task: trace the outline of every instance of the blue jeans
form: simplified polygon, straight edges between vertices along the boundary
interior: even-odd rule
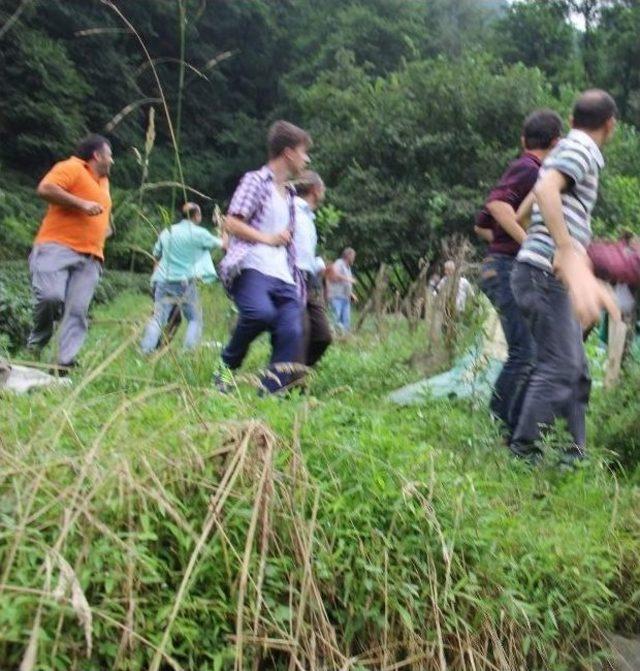
[[[582,329],[574,315],[570,299],[562,283],[552,274],[525,263],[516,262],[512,275],[513,292],[519,306],[528,323],[535,342],[536,354],[534,368],[529,380],[519,419],[511,444],[512,451],[522,457],[537,452],[537,443],[542,428],[551,426],[558,417],[565,420],[573,441],[567,456],[583,456],[586,439],[586,409],[588,404],[591,384],[586,356],[584,350]]]
[[[330,303],[335,323],[342,330],[346,332],[350,330],[350,319],[351,303],[350,298],[335,297],[330,299]]]
[[[483,262],[481,287],[498,313],[508,348],[508,357],[495,384],[490,404],[491,412],[501,421],[511,436],[517,424],[527,383],[533,364],[535,353],[535,345],[528,325],[516,301],[511,286],[511,274],[515,260],[511,255],[493,254],[486,257]]]
[[[262,383],[271,392],[277,391],[297,377],[296,373],[284,371],[277,364],[294,364],[299,361],[303,332],[303,308],[296,286],[252,269],[242,271],[232,284],[230,292],[239,311],[239,318],[232,337],[222,353],[222,361],[233,370],[240,367],[252,342],[263,332],[269,331],[271,337],[272,353],[270,361],[270,373],[263,378]]]
[[[195,282],[191,280],[182,282],[158,282],[155,287],[154,300],[154,315],[148,323],[140,346],[143,353],[150,353],[156,349],[163,330],[169,319],[172,310],[177,304],[180,308],[181,313],[187,322],[187,327],[184,340],[184,349],[192,349],[199,343],[202,333],[202,312]]]

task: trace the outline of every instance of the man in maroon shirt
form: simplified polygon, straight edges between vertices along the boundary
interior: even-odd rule
[[[492,414],[501,421],[509,436],[517,423],[524,392],[534,356],[534,343],[525,320],[514,298],[510,282],[511,271],[521,243],[526,238],[526,232],[518,221],[516,214],[519,207],[536,182],[542,161],[560,138],[562,130],[562,121],[558,114],[547,108],[532,112],[525,120],[521,139],[524,152],[519,158],[512,162],[490,193],[483,208],[477,217],[475,229],[477,234],[489,243],[488,254],[484,260],[482,271],[482,289],[498,312],[508,347],[508,358],[496,382],[490,405]]]

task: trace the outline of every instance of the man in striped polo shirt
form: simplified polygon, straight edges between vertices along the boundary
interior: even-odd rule
[[[530,225],[513,269],[512,286],[515,298],[530,327],[536,348],[535,364],[524,399],[520,416],[510,446],[514,454],[536,461],[542,454],[537,444],[542,428],[551,426],[558,417],[565,420],[573,442],[565,451],[564,459],[571,462],[584,456],[586,438],[585,421],[591,383],[583,344],[581,319],[585,288],[591,293],[585,299],[599,301],[593,294],[602,290],[588,270],[585,250],[591,239],[590,218],[597,199],[599,173],[605,163],[600,149],[613,134],[617,109],[614,101],[605,91],[589,90],[580,96],[573,109],[572,130],[554,149],[544,161],[531,200]]]

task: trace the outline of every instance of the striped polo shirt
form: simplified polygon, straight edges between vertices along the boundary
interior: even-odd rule
[[[566,137],[560,141],[548,156],[541,167],[540,178],[549,170],[555,169],[568,178],[569,186],[561,195],[564,218],[570,235],[581,245],[586,248],[591,240],[591,214],[597,199],[599,170],[604,166],[604,159],[598,146],[588,134],[581,130],[573,129]],[[524,262],[547,271],[551,271],[555,248],[555,244],[545,224],[536,202],[534,202],[528,234],[517,256],[518,261]]]

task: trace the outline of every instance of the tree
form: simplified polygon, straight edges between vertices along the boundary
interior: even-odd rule
[[[582,76],[578,49],[578,35],[569,21],[567,4],[562,0],[542,0],[538,2],[520,2],[511,6],[502,18],[495,23],[493,29],[493,38],[489,43],[489,47],[501,61],[511,64],[520,62],[529,67],[538,67],[544,72],[552,83],[557,87],[567,83],[578,83]]]
[[[10,40],[6,40],[0,53],[0,70],[2,74],[3,93],[0,99],[0,156],[12,167],[40,174],[55,160],[65,157],[87,129],[83,113],[84,103],[90,88],[76,70],[64,47],[40,31],[26,30],[21,26],[15,26]]]
[[[328,184],[330,202],[345,214],[333,243],[336,250],[348,244],[358,247],[364,265],[401,258],[414,264],[420,256],[436,251],[442,236],[458,232],[468,233],[489,183],[499,175],[509,158],[517,154],[522,120],[532,108],[553,102],[542,74],[519,65],[494,74],[490,60],[469,57],[453,63],[443,58],[409,63],[401,70],[386,77],[373,77],[355,63],[354,55],[343,50],[334,71],[323,74],[302,98],[313,136],[321,138],[314,159]]]
[[[582,52],[583,64],[588,86],[595,82],[595,75],[597,68],[597,56],[594,36],[598,21],[604,8],[611,4],[616,0],[566,0],[567,6],[581,22],[583,27],[582,46]]]
[[[640,4],[630,0],[625,0],[602,10],[600,21],[595,37],[598,66],[595,83],[611,92],[618,104],[622,118],[640,127],[640,41],[637,37],[640,33]]]

